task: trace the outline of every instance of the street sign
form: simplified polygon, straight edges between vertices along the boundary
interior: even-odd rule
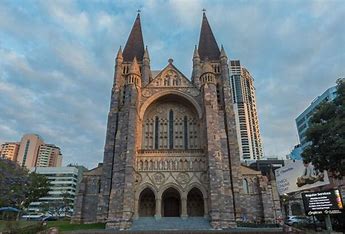
[[[320,192],[302,193],[302,197],[304,205],[306,215],[331,214],[341,214],[344,208],[340,192],[337,188],[336,190],[326,191]]]

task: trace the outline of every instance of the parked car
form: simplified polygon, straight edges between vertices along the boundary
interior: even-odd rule
[[[24,215],[20,218],[24,220],[38,221],[42,221],[42,219],[46,216],[42,215],[32,214],[26,214],[28,215]]]
[[[286,221],[284,222],[287,224],[291,226],[295,226],[302,225],[300,226],[309,225],[313,223],[312,219],[308,218],[310,217],[302,216],[288,216]]]
[[[46,216],[48,217],[45,217],[41,220],[44,221],[57,221],[58,219],[58,217],[50,216]]]

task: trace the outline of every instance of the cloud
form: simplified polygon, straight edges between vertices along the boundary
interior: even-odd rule
[[[4,1],[0,7],[0,141],[19,140],[23,134],[33,132],[42,135],[46,142],[60,146],[64,155],[64,163],[77,163],[92,167],[102,160],[108,109],[114,69],[114,59],[119,45],[124,46],[135,17],[137,8],[142,10],[141,15],[145,44],[149,47],[152,69],[157,70],[166,66],[168,58],[174,58],[174,63],[189,78],[193,67],[191,63],[194,46],[198,42],[203,7],[219,44],[223,44],[230,59],[240,59],[242,64],[249,70],[255,80],[259,120],[266,156],[277,155],[284,156],[298,141],[294,120],[310,103],[313,99],[335,83],[336,78],[344,76],[345,46],[345,33],[342,25],[345,12],[345,4],[339,0],[325,2],[321,1],[182,1],[38,1],[28,2],[17,4],[11,1]]]

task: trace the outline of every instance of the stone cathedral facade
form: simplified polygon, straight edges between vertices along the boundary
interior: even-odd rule
[[[236,220],[240,220],[243,216],[259,218],[266,221],[273,220],[274,206],[272,199],[272,186],[255,172],[251,173],[249,168],[243,168],[240,163],[239,150],[230,84],[228,58],[223,48],[219,48],[204,12],[202,22],[199,44],[193,51],[193,70],[191,80],[182,74],[170,58],[165,68],[159,71],[151,70],[149,52],[144,46],[139,13],[135,21],[124,50],[119,49],[115,63],[115,70],[108,121],[103,163],[96,168],[85,173],[76,202],[73,222],[107,222],[107,228],[126,229],[131,227],[133,220],[143,217],[151,216],[157,219],[164,217],[177,217],[186,218],[194,216],[206,217],[213,228],[228,228],[236,226]],[[249,190],[248,183],[257,188]]]

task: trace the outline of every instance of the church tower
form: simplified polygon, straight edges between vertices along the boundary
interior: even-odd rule
[[[143,216],[158,220],[168,217],[179,217],[183,220],[192,217],[198,217],[217,229],[224,229],[234,227],[241,214],[240,202],[241,180],[239,151],[229,78],[228,58],[223,47],[219,48],[204,11],[202,20],[199,43],[193,50],[193,72],[190,80],[173,64],[173,59],[169,59],[167,65],[159,71],[151,71],[149,53],[144,44],[139,13],[136,18],[124,49],[119,48],[115,61],[114,83],[113,83],[104,152],[103,164],[87,173],[83,178],[76,204],[74,222],[106,222],[106,227],[119,230],[131,228],[133,224]]]

